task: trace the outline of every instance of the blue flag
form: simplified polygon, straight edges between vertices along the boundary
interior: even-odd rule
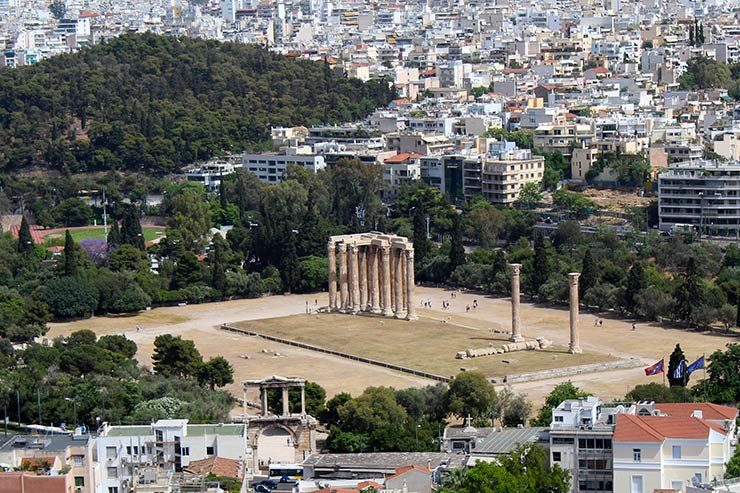
[[[689,374],[697,370],[705,368],[705,360],[703,354],[702,356],[698,358],[687,367],[686,370]]]
[[[682,360],[674,370],[673,377],[674,380],[679,380],[683,378],[686,373],[687,369],[687,364],[686,359]]]

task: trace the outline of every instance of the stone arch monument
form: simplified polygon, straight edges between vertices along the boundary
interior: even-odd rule
[[[414,247],[408,238],[372,232],[368,233],[334,236],[330,237],[327,245],[329,273],[329,311],[355,314],[366,312],[410,320],[416,319],[414,290]]]
[[[316,441],[315,432],[317,423],[316,419],[305,412],[305,379],[277,376],[273,376],[263,380],[243,381],[244,401],[244,412],[247,423],[247,440],[253,451],[251,469],[255,471],[266,470],[270,463],[300,463],[311,454],[316,452]],[[259,415],[248,415],[247,410],[247,392],[255,388],[259,390]],[[281,408],[279,414],[271,414],[268,405],[268,390],[278,390],[281,394]],[[300,410],[290,410],[289,393],[290,388],[299,388],[301,393]]]

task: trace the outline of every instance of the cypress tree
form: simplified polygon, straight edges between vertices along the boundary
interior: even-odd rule
[[[736,313],[736,327],[740,327],[740,284],[736,287],[735,298],[737,308]]]
[[[226,250],[227,246],[224,239],[218,234],[216,234],[213,239],[213,252],[212,275],[212,284],[213,288],[219,291],[223,295],[226,289],[225,262]]]
[[[107,245],[110,250],[116,248],[122,244],[120,225],[116,219],[111,225],[107,238]]]
[[[685,369],[686,362],[685,361],[685,356],[679,344],[676,344],[675,348],[670,357],[669,361],[667,378],[671,387],[678,386],[684,387],[688,384],[689,377]],[[676,376],[676,370],[680,365],[684,365],[684,370],[681,375]]]
[[[416,205],[413,224],[413,244],[416,258],[418,263],[421,264],[428,255],[430,250],[430,243],[427,237],[426,230],[426,221],[425,212],[420,203]]]
[[[584,296],[587,291],[596,284],[598,277],[595,264],[591,250],[587,249],[584,255],[582,262],[581,275],[579,280],[581,296]]]
[[[548,253],[544,235],[540,234],[535,235],[534,247],[533,270],[531,274],[530,290],[532,295],[537,295],[541,286],[547,281],[550,273]]]
[[[459,266],[465,264],[465,252],[462,237],[462,227],[460,215],[455,210],[452,222],[453,231],[452,229],[451,247],[449,255],[450,265],[450,271],[453,272]]]
[[[327,233],[323,224],[322,219],[315,205],[315,199],[313,190],[309,189],[306,212],[303,218],[300,230],[300,236],[298,246],[298,252],[299,256],[311,256],[309,255],[321,256],[325,255],[327,237]]]
[[[76,247],[72,236],[68,229],[65,233],[64,258],[64,262],[63,271],[65,276],[70,277],[76,275],[78,270],[78,263]]]
[[[123,244],[128,244],[145,251],[145,244],[137,208],[131,205],[127,210],[123,217],[120,230],[121,242]]]
[[[34,251],[34,243],[33,238],[30,231],[30,227],[24,214],[20,227],[17,246],[17,251],[20,253],[29,253]]]
[[[646,287],[644,271],[641,263],[637,262],[632,267],[629,272],[625,294],[625,308],[630,312],[634,312],[636,301],[635,299],[638,292]]]
[[[689,28],[689,45],[691,46],[695,46],[695,32],[694,27],[692,24]]]
[[[301,276],[300,275],[300,266],[297,254],[295,235],[289,226],[285,226],[282,231],[282,254],[280,260],[280,273],[283,290],[287,292],[294,292],[300,285]]]
[[[696,35],[697,42],[697,46],[702,46],[705,42],[705,37],[704,32],[703,23],[700,23]]]

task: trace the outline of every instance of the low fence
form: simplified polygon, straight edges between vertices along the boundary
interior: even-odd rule
[[[220,329],[249,336],[255,336],[283,344],[328,354],[347,359],[377,366],[436,381],[447,383],[450,378],[439,375],[382,361],[334,350],[311,344],[262,333],[246,329],[223,324]]]
[[[520,374],[508,375],[500,381],[497,379],[491,379],[493,384],[505,383],[509,384],[526,382],[572,376],[581,374],[602,372],[607,370],[626,369],[644,366],[645,363],[639,359],[633,358],[608,362],[552,369]]]

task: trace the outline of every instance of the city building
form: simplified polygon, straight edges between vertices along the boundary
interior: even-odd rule
[[[681,224],[692,225],[702,234],[736,237],[740,236],[740,162],[736,161],[726,162],[697,160],[673,163],[664,171],[659,174],[659,228],[663,231],[670,231],[674,225]]]
[[[508,206],[512,206],[519,198],[522,187],[528,183],[541,183],[544,173],[544,157],[532,155],[531,149],[510,149],[493,155],[485,160],[481,169],[481,194],[492,203]]]
[[[303,146],[299,148],[286,148],[284,153],[279,154],[275,153],[251,154],[245,153],[242,158],[242,164],[244,169],[255,175],[264,183],[272,184],[280,182],[284,180],[286,171],[289,165],[293,165],[301,167],[313,173],[325,168],[326,164],[324,156],[311,153],[311,148],[307,146]]]
[[[231,162],[227,160],[215,159],[199,166],[187,169],[185,173],[187,180],[202,184],[210,192],[215,192],[219,190],[223,177],[234,174],[242,165],[238,163]]]
[[[247,446],[246,424],[189,424],[187,419],[161,419],[149,425],[123,426],[103,424],[99,435],[96,440],[96,452],[100,477],[96,485],[96,493],[123,493],[143,479],[154,484],[167,484],[172,482],[174,473],[179,473],[192,462],[216,456],[237,460],[246,465],[251,451]]]

